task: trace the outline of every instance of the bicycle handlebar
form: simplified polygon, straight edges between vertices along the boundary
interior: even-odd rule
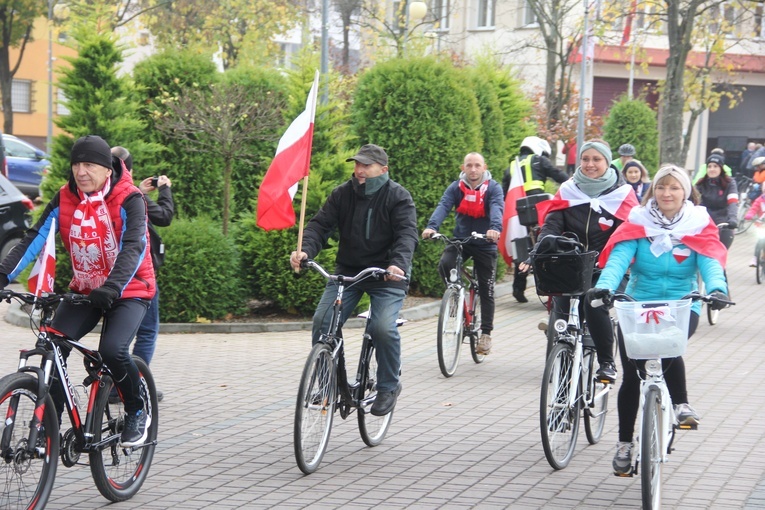
[[[591,305],[594,309],[605,305],[610,308],[613,304],[614,301],[623,301],[636,302],[637,300],[627,294],[619,292],[610,292],[608,296],[592,300]],[[717,303],[728,305],[735,305],[736,303],[729,300],[720,299],[712,294],[703,295],[697,291],[694,291],[684,296],[679,300],[690,299],[694,301],[700,300],[708,304]],[[650,300],[653,301],[661,301],[661,299],[656,300]]]
[[[318,263],[311,259],[303,259],[301,262],[301,268],[309,268],[313,269],[323,276],[326,280],[337,281],[342,280],[343,282],[353,284],[371,277],[379,278],[388,276],[397,278],[408,283],[410,278],[406,275],[399,275],[378,267],[371,267],[364,269],[354,276],[337,275],[331,274],[327,271]]]
[[[0,290],[0,299],[9,302],[13,299],[15,299],[26,304],[33,305],[37,308],[43,308],[51,306],[59,302],[66,302],[74,304],[90,304],[90,299],[85,295],[73,293],[65,293],[61,294],[55,293],[45,293],[38,297],[34,293],[26,292],[18,292],[8,289]]]
[[[448,244],[455,245],[462,245],[467,243],[473,239],[487,239],[486,235],[476,232],[472,232],[470,236],[465,238],[450,238],[441,233],[435,232],[437,233],[432,234],[429,239],[436,240],[440,239],[441,240]]]

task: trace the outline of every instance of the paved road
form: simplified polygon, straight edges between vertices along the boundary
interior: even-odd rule
[[[388,437],[380,447],[367,448],[360,439],[354,415],[347,421],[336,419],[329,449],[318,472],[305,477],[294,464],[292,434],[295,393],[309,345],[307,332],[232,334],[162,334],[152,368],[165,397],[161,409],[160,441],[148,480],[137,497],[109,508],[128,509],[340,508],[560,508],[640,508],[640,480],[613,477],[610,465],[617,439],[614,391],[603,441],[590,446],[581,431],[575,457],[564,471],[553,471],[544,458],[538,431],[539,390],[545,345],[536,325],[545,312],[537,300],[521,305],[504,295],[497,305],[494,351],[482,365],[473,364],[466,347],[456,377],[443,379],[436,361],[435,316],[403,326],[403,390]],[[664,475],[664,502],[667,508],[765,508],[765,410],[763,406],[765,343],[762,326],[765,286],[754,283],[754,270],[747,267],[753,250],[754,232],[735,239],[728,272],[738,306],[724,312],[714,328],[703,320],[686,355],[690,399],[703,418],[698,431],[680,433]],[[49,508],[101,509],[108,504],[96,490],[87,467],[66,468],[59,464],[59,474]],[[32,335],[26,329],[2,323],[0,374],[15,370],[17,348],[28,347]],[[349,330],[349,338],[359,337],[360,330]]]

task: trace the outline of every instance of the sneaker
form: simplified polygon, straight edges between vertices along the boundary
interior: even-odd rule
[[[749,266],[750,267],[756,267],[757,263],[757,259],[756,256],[752,258],[750,263]]]
[[[158,402],[162,402],[164,395],[162,391],[161,390],[157,390],[157,400]]]
[[[540,331],[542,331],[546,333],[548,330],[549,322],[549,318],[545,318],[539,320],[537,327]]]
[[[486,334],[482,334],[476,346],[476,353],[480,355],[486,355],[490,354],[492,346],[492,340],[490,335]]]
[[[698,425],[700,418],[694,409],[687,403],[682,403],[674,406],[676,417],[679,425]]]
[[[141,410],[134,414],[126,414],[124,420],[124,424],[121,436],[121,446],[126,447],[130,447],[139,445],[145,442],[148,434],[148,429],[151,423],[151,418]]]
[[[529,301],[528,300],[525,296],[523,291],[518,290],[514,290],[513,293],[513,297],[520,303],[526,303]]]
[[[378,392],[374,402],[370,410],[371,414],[375,416],[384,416],[390,413],[394,410],[397,400],[398,395],[401,393],[402,389],[401,383],[399,383],[395,391],[383,392]]]
[[[618,476],[625,476],[630,474],[632,470],[632,451],[635,444],[631,442],[617,442],[617,450],[612,463],[614,474]]]
[[[614,362],[603,362],[596,373],[596,377],[600,380],[607,381],[613,384],[616,380],[617,372]]]

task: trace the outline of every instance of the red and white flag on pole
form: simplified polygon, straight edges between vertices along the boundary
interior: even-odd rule
[[[52,218],[50,229],[44,246],[38,259],[31,270],[28,281],[28,288],[37,296],[41,296],[43,292],[48,293],[53,292],[55,277],[55,269],[56,263],[55,246],[56,220]]]
[[[508,266],[512,266],[513,258],[517,258],[514,248],[513,240],[529,236],[527,228],[520,223],[516,206],[517,199],[526,196],[523,181],[520,162],[516,159],[515,164],[511,164],[511,179],[509,188],[505,198],[505,203],[503,217],[503,227],[499,241],[499,249],[501,254]]]
[[[630,10],[627,14],[625,19],[625,23],[621,45],[624,46],[629,42],[631,35],[633,20],[637,6],[637,0],[632,0]]]
[[[293,201],[299,181],[308,175],[310,164],[319,79],[319,72],[317,71],[306,102],[306,108],[290,125],[280,140],[273,160],[260,186],[257,207],[257,225],[265,230],[285,229],[295,225],[296,219],[293,206]]]

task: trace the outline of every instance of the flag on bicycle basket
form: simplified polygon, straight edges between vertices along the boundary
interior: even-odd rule
[[[55,219],[52,219],[50,227],[45,244],[38,259],[31,270],[28,281],[28,288],[37,296],[41,296],[43,292],[48,293],[53,292],[55,276],[56,257],[55,252]]]
[[[517,160],[515,165],[511,165],[511,181],[505,199],[503,218],[503,227],[499,241],[499,249],[501,254],[508,266],[513,265],[513,257],[517,258],[517,254],[514,253],[514,240],[528,236],[528,231],[526,227],[521,225],[516,206],[516,201],[520,198],[526,196],[520,164]]]
[[[308,176],[310,163],[319,78],[317,71],[306,102],[306,108],[290,125],[278,143],[276,154],[260,186],[257,207],[257,226],[266,230],[285,229],[295,225],[296,219],[293,205],[293,201],[300,180]]]

